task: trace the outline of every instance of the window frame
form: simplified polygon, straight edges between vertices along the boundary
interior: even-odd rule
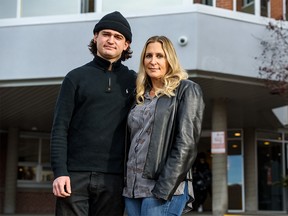
[[[21,167],[23,167],[32,168],[35,172],[35,178],[31,179],[19,179],[19,176],[17,176],[17,187],[20,188],[48,188],[52,187],[52,186],[51,182],[53,178],[53,173],[51,168],[50,161],[43,162],[42,158],[43,152],[43,144],[44,146],[43,140],[45,140],[49,142],[44,145],[49,145],[50,143],[50,134],[45,133],[29,132],[22,132],[19,137],[19,146],[21,141],[21,139],[33,139],[38,140],[38,145],[37,143],[38,148],[37,155],[38,153],[37,161],[19,161],[19,156],[21,156],[18,148],[18,168],[17,173],[19,174]],[[47,180],[43,182],[43,178]],[[48,152],[49,156],[50,158],[50,152]]]

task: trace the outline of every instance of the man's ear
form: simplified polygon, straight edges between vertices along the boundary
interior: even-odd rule
[[[98,37],[98,33],[97,31],[94,35],[93,40],[95,44],[96,42]]]
[[[126,51],[130,45],[131,44],[129,40],[128,42],[126,39],[125,44],[124,50]]]

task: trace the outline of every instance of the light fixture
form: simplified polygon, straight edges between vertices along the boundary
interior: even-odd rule
[[[237,132],[235,133],[234,134],[235,137],[240,137],[241,135],[241,133],[239,132]]]

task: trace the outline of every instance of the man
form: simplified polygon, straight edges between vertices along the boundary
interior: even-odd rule
[[[119,12],[115,11],[104,16],[95,26],[93,31],[94,36],[90,43],[89,48],[94,57],[93,61],[71,71],[64,78],[56,105],[53,125],[51,135],[51,165],[54,173],[53,192],[57,198],[56,207],[56,215],[82,216],[89,215],[123,215],[124,207],[122,195],[123,184],[124,156],[125,148],[124,142],[126,118],[132,102],[135,85],[136,73],[122,64],[123,61],[131,57],[130,43],[132,42],[132,35],[129,23]]]

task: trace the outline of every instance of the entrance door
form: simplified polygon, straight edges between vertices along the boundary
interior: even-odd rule
[[[258,209],[261,210],[282,211],[284,207],[283,204],[283,187],[277,185],[277,182],[280,181],[283,175],[283,157],[282,150],[283,144],[282,133],[257,133],[257,150],[258,160],[257,158],[258,166],[258,202],[259,204]]]
[[[285,176],[285,179],[286,187],[283,188],[284,192],[284,209],[287,213],[288,211],[288,183],[287,185],[288,181],[288,153],[288,144],[287,142],[288,138],[288,134],[285,134],[285,146],[284,144],[285,148],[285,172],[283,176]]]
[[[228,165],[227,169],[228,187],[228,208],[229,212],[238,212],[244,211],[245,206],[244,205],[244,183],[243,160],[243,135],[242,130],[238,129],[233,130],[227,130],[227,147]],[[203,131],[198,147],[198,151],[207,153],[207,161],[211,167],[212,162],[212,158],[210,157],[211,147],[211,131]],[[203,207],[204,211],[212,211],[212,196],[209,194],[205,202]],[[212,170],[212,179],[213,177],[213,168]]]

